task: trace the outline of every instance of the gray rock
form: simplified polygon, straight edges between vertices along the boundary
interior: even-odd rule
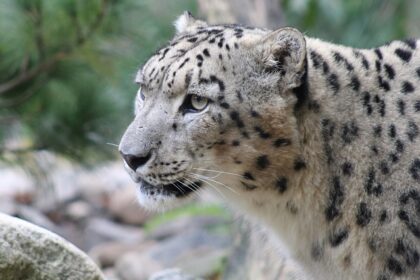
[[[207,277],[215,274],[220,270],[221,262],[227,255],[229,251],[230,238],[226,235],[212,234],[203,229],[193,229],[178,233],[178,235],[160,242],[143,253],[129,253],[124,255],[121,259],[116,262],[116,270],[121,279],[126,280],[134,280],[147,279],[155,273],[165,269],[177,267],[189,274],[200,277]]]
[[[226,218],[214,216],[184,216],[186,217],[181,217],[158,226],[150,232],[149,237],[158,240],[162,240],[176,235],[183,231],[195,229],[209,229],[218,226],[223,225],[227,225],[230,221]]]
[[[124,255],[121,259],[116,262],[115,270],[116,276],[122,280],[147,280],[151,275],[164,269],[164,267],[157,261],[152,259],[146,255],[133,252]]]
[[[78,172],[77,176],[75,176],[77,185],[81,192],[81,196],[91,204],[98,207],[107,207],[109,203],[109,200],[114,192],[127,187],[135,188],[135,184],[124,170],[122,161],[117,161],[108,163],[90,170],[85,169]],[[131,201],[135,202],[135,197],[133,197]]]
[[[66,206],[65,213],[66,216],[75,221],[81,221],[86,219],[91,216],[93,211],[92,206],[88,203],[82,200],[78,200],[70,203]]]
[[[202,256],[215,249],[222,249],[229,248],[230,243],[230,239],[228,236],[222,235],[211,234],[202,229],[194,229],[184,232],[182,232],[176,236],[160,243],[159,246],[154,247],[149,253],[150,257],[163,264],[164,267],[174,267],[177,263],[179,259],[183,259],[183,256],[190,254],[193,251],[201,251]]]
[[[230,238],[225,235],[210,234],[207,230],[201,229],[194,229],[183,232],[178,235],[163,242],[150,251],[149,255],[150,257],[161,262],[163,266],[167,268],[172,267],[176,267],[192,275],[206,278],[218,273],[222,266],[223,261],[228,255],[230,247]]]
[[[142,208],[136,200],[136,190],[135,186],[128,185],[120,189],[116,190],[109,194],[109,202],[106,207],[113,216],[119,220],[125,223],[130,224],[140,225],[145,223],[152,215],[143,208]]]
[[[17,214],[17,208],[16,204],[12,199],[8,198],[2,198],[0,194],[0,211],[1,213],[13,216]]]
[[[49,220],[49,218],[36,208],[24,205],[20,205],[18,206],[17,215],[18,217],[38,226],[39,226],[53,232],[58,233],[58,230],[55,224]]]
[[[143,231],[138,227],[130,226],[117,223],[111,221],[103,218],[93,218],[88,221],[85,229],[86,243],[85,247],[89,250],[95,246],[101,243],[107,242],[116,241],[126,244],[138,244],[145,239],[145,235]]]
[[[62,280],[77,280],[81,279],[88,280],[100,280],[104,279],[103,275],[94,263],[82,252],[73,245],[56,235],[46,230],[19,219],[2,214],[0,214],[0,278],[3,280]]]
[[[131,252],[141,253],[145,251],[150,249],[151,247],[156,245],[156,241],[146,241],[138,245],[121,243],[122,242],[113,242],[103,243],[96,246],[89,251],[88,255],[101,267],[107,267],[114,266],[117,260],[118,260],[124,255]]]
[[[0,197],[5,198],[13,199],[18,195],[23,193],[27,194],[34,195],[36,190],[34,183],[28,175],[20,168],[11,168],[7,166],[0,165],[0,176],[1,180]]]
[[[121,280],[117,275],[114,269],[112,268],[105,268],[103,272],[105,276],[106,280]]]

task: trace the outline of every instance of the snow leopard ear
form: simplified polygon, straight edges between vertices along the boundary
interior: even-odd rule
[[[189,31],[194,29],[195,28],[208,26],[206,25],[208,24],[203,21],[195,19],[189,11],[185,11],[182,15],[177,18],[177,19],[174,23],[174,25],[176,29],[176,34],[178,35]]]
[[[262,57],[264,65],[266,71],[272,73],[278,73],[282,78],[281,80],[284,87],[290,89],[299,86],[301,82],[301,78],[305,70],[306,56],[306,42],[302,33],[296,29],[288,27],[269,32],[262,40],[262,51],[263,55]]]

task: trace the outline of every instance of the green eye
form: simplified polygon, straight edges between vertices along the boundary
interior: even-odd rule
[[[204,110],[207,106],[209,102],[210,101],[206,98],[196,95],[192,95],[191,100],[191,102],[192,108],[198,111],[200,111]]]
[[[210,100],[204,97],[197,95],[193,94],[189,94],[186,98],[183,105],[182,106],[182,110],[186,113],[195,113],[203,111],[208,105],[210,102]]]

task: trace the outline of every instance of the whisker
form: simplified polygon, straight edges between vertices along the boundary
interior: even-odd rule
[[[196,191],[198,190],[198,186],[195,188],[193,188],[193,186],[186,185],[186,184],[179,180],[177,180],[178,182],[182,184],[186,187],[193,191],[193,196],[194,194],[195,198],[199,199],[199,196],[197,192]],[[182,179],[189,181],[188,179],[184,178]]]
[[[183,179],[186,180],[186,181],[191,183],[191,186],[186,186],[189,188],[193,190],[194,192],[195,197],[198,198],[199,198],[199,194],[198,194],[197,190],[199,190],[199,186],[197,185],[193,182],[184,177]]]
[[[197,190],[192,187],[186,184],[180,180],[177,179],[176,181],[181,184],[185,187],[189,189],[194,192],[195,191]]]
[[[184,192],[180,187],[175,184],[173,184],[177,190],[178,189],[183,195],[184,193]],[[178,180],[177,179],[177,181],[178,181]]]
[[[205,179],[200,178],[196,177],[198,178],[194,178],[197,179],[207,184],[213,189],[215,190],[218,195],[220,195],[221,199],[226,200],[224,201],[228,200],[226,198],[220,190],[209,182],[204,180]]]
[[[206,176],[198,174],[192,173],[189,174],[196,176],[200,178],[203,178],[204,176],[204,179],[220,185],[225,187],[229,190],[238,195],[240,194],[237,192],[232,188],[218,181],[212,179]]]
[[[195,186],[195,190],[198,190],[199,188],[199,186],[194,182],[184,177],[183,179],[190,183],[194,188]]]
[[[228,172],[223,171],[215,170],[200,168],[192,168],[194,169],[204,171],[213,172],[217,172],[221,174],[224,174],[238,176],[244,178],[244,176],[239,174]]]

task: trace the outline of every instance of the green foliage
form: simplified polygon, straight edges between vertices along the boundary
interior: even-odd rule
[[[161,225],[173,221],[182,217],[198,216],[202,215],[203,216],[212,216],[224,218],[229,218],[229,212],[227,211],[219,205],[202,205],[195,203],[178,208],[171,211],[160,214],[153,218],[145,224],[144,228],[145,228],[148,233],[152,231]],[[228,229],[224,228],[216,228],[216,233],[219,229],[221,232],[225,232]]]
[[[132,117],[132,102],[136,89],[132,81],[137,68],[152,51],[167,41],[173,33],[172,20],[185,9],[195,10],[194,0],[171,1],[135,0],[62,0],[58,1],[42,0],[1,0],[0,5],[0,74],[0,154],[7,149],[5,143],[13,134],[22,136],[31,144],[29,149],[47,149],[80,161],[89,162],[111,157],[116,154],[116,148],[105,143],[118,143],[120,135]]]
[[[416,5],[416,1],[408,0],[397,1],[391,0],[283,0],[283,6],[287,24],[301,29],[309,36],[318,37],[323,39],[357,47],[366,48],[377,46],[392,40],[406,37],[407,35],[409,16],[409,9]]]
[[[114,156],[117,148],[106,143],[118,143],[120,136],[132,117],[132,100],[137,88],[131,81],[137,69],[154,50],[163,45],[173,34],[172,21],[184,10],[196,11],[195,0],[180,0],[176,1],[160,0],[1,0],[0,8],[0,156],[15,135],[23,136],[26,144],[30,143],[29,149],[47,149],[81,161],[89,162]],[[405,37],[408,33],[419,32],[420,24],[416,10],[420,5],[416,0],[395,1],[391,0],[283,0],[282,4],[287,24],[301,29],[311,36],[360,47],[372,47],[392,39]]]

